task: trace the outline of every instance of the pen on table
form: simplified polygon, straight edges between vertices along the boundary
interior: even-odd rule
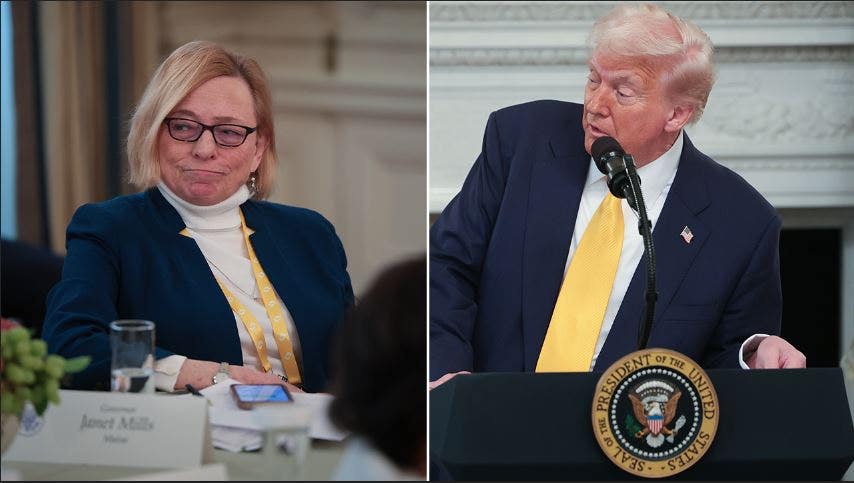
[[[185,388],[192,394],[196,396],[203,397],[204,397],[195,387],[188,383],[188,384],[185,385]]]

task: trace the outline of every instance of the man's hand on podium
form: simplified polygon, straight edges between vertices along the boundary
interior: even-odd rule
[[[470,371],[460,371],[458,372],[445,374],[435,381],[428,382],[428,388],[431,390],[443,384],[449,380],[457,375],[462,374],[470,374]]]
[[[785,340],[776,336],[768,336],[761,341],[755,351],[746,358],[745,362],[752,369],[806,368],[806,358],[804,354],[799,351]]]
[[[776,336],[767,336],[761,335],[754,337],[761,340],[753,351],[745,354],[745,362],[750,369],[806,368],[806,356],[785,340]],[[470,374],[470,371],[460,371],[455,373],[448,373],[436,380],[428,383],[428,388],[431,390],[443,384],[455,376],[462,374]],[[748,341],[749,346],[756,343]]]

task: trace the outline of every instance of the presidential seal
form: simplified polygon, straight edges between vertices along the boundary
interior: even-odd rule
[[[594,434],[605,455],[618,466],[629,473],[648,478],[662,478],[682,472],[697,462],[710,447],[716,432],[719,415],[717,395],[706,373],[691,359],[677,352],[664,349],[647,349],[626,355],[608,368],[597,383],[592,406],[592,419]]]

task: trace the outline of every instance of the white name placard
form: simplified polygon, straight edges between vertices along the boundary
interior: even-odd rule
[[[41,418],[32,413],[23,415],[15,440],[2,459],[10,461],[162,468],[196,467],[201,465],[205,443],[205,429],[207,422],[207,404],[204,398],[188,396],[152,395],[62,390],[60,405],[51,405]]]

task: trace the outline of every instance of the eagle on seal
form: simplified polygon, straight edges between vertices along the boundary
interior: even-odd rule
[[[672,437],[678,430],[681,425],[677,424],[676,428],[672,430],[667,427],[674,420],[681,392],[663,381],[653,380],[641,384],[628,394],[636,418],[644,428],[634,434],[636,438],[645,438],[648,444],[654,448],[659,447],[663,442],[666,435],[671,437],[667,439],[672,442]]]

